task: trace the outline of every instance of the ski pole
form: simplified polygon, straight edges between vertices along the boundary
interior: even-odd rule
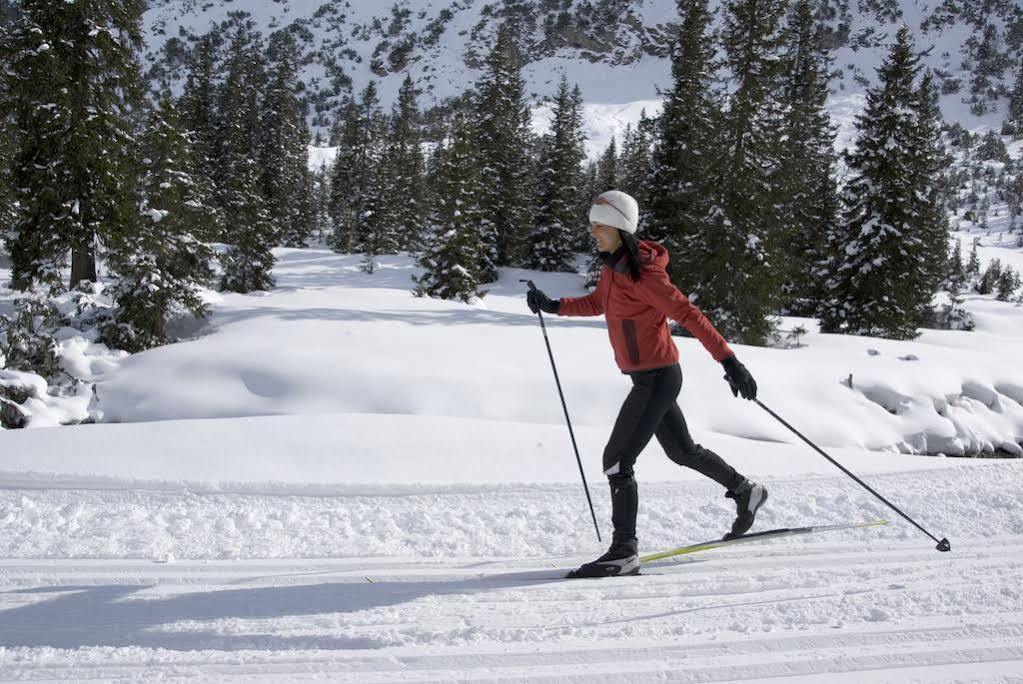
[[[909,516],[897,507],[830,456],[759,400],[755,400],[758,405],[768,413],[843,472],[900,515],[937,543],[936,550],[943,552],[950,552],[950,543],[947,538],[938,539]]]
[[[579,452],[570,419],[552,351],[546,330],[542,312],[538,309],[538,314],[558,391],[561,401],[572,444],[577,461],[582,482],[598,539],[598,542],[602,541],[589,490],[586,482]],[[531,280],[523,279],[519,281],[526,283],[531,291],[537,289]]]

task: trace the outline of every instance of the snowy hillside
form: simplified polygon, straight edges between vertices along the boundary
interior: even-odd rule
[[[318,127],[327,127],[345,95],[377,80],[385,105],[392,100],[407,73],[423,89],[426,106],[463,93],[480,76],[479,64],[502,20],[511,20],[519,30],[518,43],[532,95],[537,101],[552,94],[562,73],[580,86],[592,119],[605,119],[623,105],[630,105],[629,122],[638,118],[639,104],[654,101],[669,81],[667,53],[672,23],[679,21],[675,0],[606,0],[594,3],[568,2],[553,10],[548,4],[525,0],[489,3],[478,0],[403,0],[387,5],[370,0],[354,0],[311,3],[288,0],[246,0],[198,3],[194,0],[160,0],[144,15],[150,77],[180,84],[188,51],[197,37],[234,21],[249,20],[266,34],[290,29],[302,44],[306,64],[301,73]],[[972,129],[979,125],[995,126],[1005,117],[1005,97],[989,98],[987,93],[1012,85],[1022,57],[1023,11],[1013,2],[998,0],[982,5],[932,0],[830,0],[822,4],[837,76],[832,85],[837,104],[862,93],[902,21],[911,28],[926,66],[938,70],[945,116]],[[971,84],[979,73],[987,84],[980,98],[988,111],[979,115],[970,112]]]

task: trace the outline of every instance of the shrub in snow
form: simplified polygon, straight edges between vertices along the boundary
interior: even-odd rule
[[[60,315],[55,306],[46,299],[35,293],[19,298],[13,318],[0,314],[0,357],[4,368],[36,373],[44,377],[51,377],[60,373],[59,347],[51,332],[57,328]]]
[[[984,295],[991,294],[994,290],[1002,275],[1002,264],[1000,260],[996,258],[991,260],[987,268],[981,276],[975,288],[978,293]]]
[[[987,161],[995,161],[1005,163],[1010,162],[1010,157],[1006,147],[1000,136],[993,131],[989,131],[981,139],[976,151],[978,158]]]
[[[1018,272],[1011,268],[1006,267],[1000,274],[995,284],[996,292],[996,298],[1001,301],[1009,301],[1020,286],[1020,277]]]

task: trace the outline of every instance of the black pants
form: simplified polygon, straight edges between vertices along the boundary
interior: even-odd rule
[[[714,452],[695,443],[690,436],[684,417],[676,402],[682,383],[682,373],[679,365],[630,374],[634,385],[622,407],[604,452],[603,467],[611,485],[615,537],[635,537],[635,520],[638,501],[633,470],[635,462],[652,437],[656,436],[668,457],[677,464],[694,469],[730,490],[742,483],[744,478]]]

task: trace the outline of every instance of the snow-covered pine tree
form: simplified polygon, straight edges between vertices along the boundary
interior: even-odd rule
[[[821,320],[822,331],[912,339],[930,307],[934,291],[933,238],[940,230],[931,224],[936,215],[925,205],[935,200],[930,188],[934,180],[926,173],[928,154],[921,147],[928,136],[921,121],[922,98],[915,81],[920,69],[908,28],[903,26],[878,72],[879,84],[867,90],[865,110],[856,118],[858,136],[855,150],[845,159],[851,176],[843,191],[843,210],[837,227],[829,236],[828,258],[822,267],[830,275]]]
[[[720,161],[711,183],[716,190],[709,216],[711,241],[706,245],[704,271],[707,275],[698,291],[700,305],[728,338],[750,344],[765,344],[774,328],[771,317],[778,309],[784,272],[779,255],[785,232],[777,203],[782,190],[776,179],[783,154],[781,147],[784,107],[780,76],[784,53],[785,30],[782,21],[788,2],[773,0],[728,0],[724,6],[724,25],[722,38],[725,60],[735,82],[720,128]]]
[[[683,20],[673,42],[671,58],[672,87],[665,93],[664,109],[657,122],[648,187],[647,203],[642,205],[644,233],[649,238],[663,243],[671,253],[670,276],[686,291],[699,291],[702,284],[713,277],[706,273],[710,241],[708,214],[713,195],[714,165],[717,161],[717,129],[720,118],[717,102],[721,96],[714,91],[713,79],[715,47],[709,29],[712,17],[706,0],[679,0],[678,7]]]
[[[954,162],[947,153],[941,136],[942,116],[938,101],[938,91],[930,71],[926,71],[921,78],[913,105],[916,125],[913,130],[916,140],[912,147],[915,152],[913,185],[915,189],[915,222],[922,241],[922,254],[925,261],[926,270],[917,286],[933,294],[939,290],[947,275],[950,238],[945,190],[945,172]],[[922,326],[932,317],[932,306],[929,300],[923,299],[916,319]]]
[[[0,90],[0,249],[6,250],[7,234],[14,222],[15,211],[12,178],[12,168],[17,147],[16,134],[9,95],[7,88],[3,86]],[[0,51],[0,59],[4,55]]]
[[[357,167],[359,146],[361,138],[359,108],[355,100],[351,98],[345,106],[341,119],[333,128],[331,144],[338,148],[329,176],[329,214],[332,227],[329,244],[333,250],[343,253],[349,253],[353,251],[355,243],[355,228],[359,211],[355,194],[361,179],[361,169]]]
[[[972,243],[970,255],[966,267],[967,280],[972,280],[979,277],[980,273],[980,260],[978,252],[980,238],[975,238]]]
[[[835,131],[827,109],[829,61],[822,45],[823,26],[815,19],[813,3],[808,0],[798,0],[791,12],[786,43],[782,82],[785,113],[783,122],[782,167],[777,180],[782,227],[788,232],[784,237],[786,247],[778,254],[786,270],[782,292],[784,313],[807,316],[816,314],[823,295],[821,275],[814,277],[814,266],[823,259],[824,236],[835,226],[838,210],[838,190],[835,178],[836,156],[834,150]]]
[[[169,316],[186,312],[198,317],[204,316],[208,309],[199,294],[200,288],[208,286],[212,277],[212,250],[196,237],[207,231],[206,224],[211,211],[210,198],[205,188],[191,176],[190,142],[180,127],[179,115],[170,97],[162,97],[150,115],[142,139],[142,163],[143,219],[138,231],[122,235],[108,245],[108,264],[115,281],[109,289],[117,307],[114,319],[101,328],[102,341],[115,348],[136,352],[167,343],[166,323]]]
[[[18,136],[13,175],[17,212],[6,242],[12,258],[12,286],[26,290],[38,284],[51,291],[58,291],[67,253],[71,252],[70,286],[97,279],[96,247],[137,229],[137,143],[134,137],[134,117],[142,95],[137,53],[141,45],[141,0],[77,0],[71,1],[23,0],[18,21],[4,39],[7,86]]]
[[[417,295],[461,300],[466,302],[481,295],[479,288],[480,281],[477,270],[479,262],[480,235],[483,225],[482,203],[483,187],[479,166],[478,152],[474,140],[476,132],[462,115],[457,115],[454,121],[449,145],[435,153],[436,174],[431,219],[433,233],[419,262],[424,271],[421,276],[415,279]]]
[[[641,210],[649,204],[648,188],[652,165],[652,149],[656,120],[649,118],[643,108],[636,126],[628,125],[623,133],[618,160],[618,189],[631,195],[638,201]],[[640,230],[644,229],[641,221]]]
[[[1011,122],[1014,133],[1017,137],[1023,136],[1023,63],[1021,63],[1018,70],[1016,79],[1009,98],[1008,121]]]
[[[478,274],[484,283],[497,278],[497,266],[519,265],[526,254],[523,227],[533,223],[535,191],[533,141],[530,124],[530,111],[525,98],[525,86],[511,30],[502,25],[491,51],[485,60],[484,73],[476,87],[475,114],[476,143],[479,147],[484,193],[483,205],[484,222]]]
[[[217,167],[220,156],[220,145],[219,136],[222,129],[218,116],[218,89],[217,85],[218,61],[216,42],[212,33],[207,33],[200,38],[189,57],[187,77],[178,107],[183,128],[188,131],[192,139],[195,181],[212,185],[221,180]],[[217,235],[217,240],[223,236]]]
[[[265,72],[259,40],[242,25],[234,30],[229,51],[226,80],[221,88],[219,100],[221,151],[219,161],[221,180],[217,187],[225,223],[225,239],[230,246],[222,258],[224,269],[220,284],[222,289],[241,293],[270,289],[274,282],[271,273],[274,262],[272,251],[277,234],[261,190],[260,182],[261,176],[258,159],[260,136],[260,103],[265,82]]]
[[[293,247],[300,247],[307,244],[312,227],[309,222],[307,189],[309,182],[308,156],[309,133],[295,89],[298,52],[294,39],[289,33],[276,34],[267,51],[270,64],[269,84],[263,101],[260,137],[260,162],[263,194],[277,237],[276,242]]]
[[[598,161],[596,167],[594,194],[599,194],[605,191],[618,188],[618,153],[616,140],[613,135],[611,139]]]
[[[421,248],[425,221],[424,159],[421,148],[422,134],[415,87],[410,76],[406,76],[392,110],[379,166],[375,188],[377,195],[373,201],[375,212],[367,218],[366,270],[371,270],[373,258],[378,254],[415,251]]]
[[[350,101],[346,107],[340,127],[339,150],[334,162],[331,183],[331,213],[334,223],[333,248],[342,252],[363,252],[366,248],[372,223],[368,220],[376,213],[376,201],[382,194],[380,169],[386,122],[382,113],[376,84],[372,80],[363,91],[358,102]]]
[[[571,89],[564,74],[554,99],[550,132],[540,141],[539,188],[539,199],[534,227],[530,235],[527,264],[529,268],[545,271],[565,271],[571,269],[574,238],[585,229],[587,219],[579,214],[579,199],[582,186],[582,163],[585,156],[584,146],[585,138],[582,128],[582,98],[578,85]]]

